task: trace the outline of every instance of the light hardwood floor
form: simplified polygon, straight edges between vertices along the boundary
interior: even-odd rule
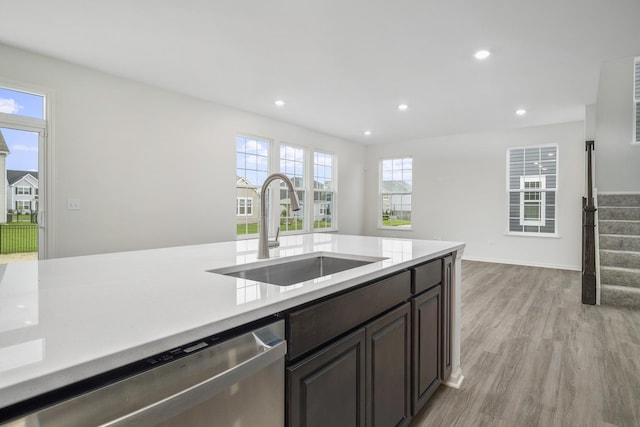
[[[640,426],[640,312],[601,306],[585,306],[580,303],[581,278],[579,272],[465,261],[462,267],[462,368],[465,379],[460,390],[441,386],[426,406],[413,420],[410,427],[435,426]]]

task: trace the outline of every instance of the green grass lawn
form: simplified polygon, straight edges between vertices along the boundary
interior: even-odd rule
[[[410,226],[411,224],[411,220],[395,219],[383,219],[382,224],[384,226]]]
[[[38,225],[26,222],[19,223],[0,224],[0,253],[5,254],[23,252],[36,252],[38,249]]]
[[[251,223],[247,224],[237,224],[237,235],[258,234],[259,228],[257,223]],[[288,231],[303,230],[303,220],[296,220],[297,223],[289,222],[289,224],[285,224],[286,220],[281,219],[280,223],[281,231]],[[314,221],[314,229],[321,229],[332,228],[331,220],[324,219],[320,221]]]

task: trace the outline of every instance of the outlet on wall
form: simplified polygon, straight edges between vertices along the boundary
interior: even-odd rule
[[[67,202],[67,209],[70,210],[80,210],[80,200],[78,199],[68,199]]]

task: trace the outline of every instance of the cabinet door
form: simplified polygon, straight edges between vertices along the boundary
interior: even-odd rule
[[[452,276],[453,260],[451,256],[444,258],[442,276],[442,374],[441,378],[444,382],[450,377],[452,368],[451,337],[451,317],[453,300],[452,297]]]
[[[394,427],[407,425],[410,419],[410,304],[406,303],[399,308],[366,325],[367,374],[367,427]]]
[[[362,328],[296,364],[287,368],[287,415],[289,427],[341,427],[361,427],[365,425],[365,330]]]
[[[442,318],[441,311],[441,287],[437,286],[412,299],[413,358],[412,363],[412,378],[413,382],[412,403],[412,414],[415,415],[421,408],[441,383],[441,322]]]

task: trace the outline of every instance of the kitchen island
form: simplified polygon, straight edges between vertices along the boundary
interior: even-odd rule
[[[460,361],[460,260],[464,243],[325,234],[307,234],[283,237],[279,248],[271,250],[272,258],[300,255],[318,252],[384,258],[376,262],[327,276],[287,286],[279,286],[212,273],[208,270],[256,262],[258,240],[249,240],[18,263],[0,266],[0,408],[4,407],[187,343],[237,327],[347,290],[352,287],[397,273],[433,259],[449,255],[453,258],[451,302],[451,373],[444,383],[457,388],[462,380]]]

